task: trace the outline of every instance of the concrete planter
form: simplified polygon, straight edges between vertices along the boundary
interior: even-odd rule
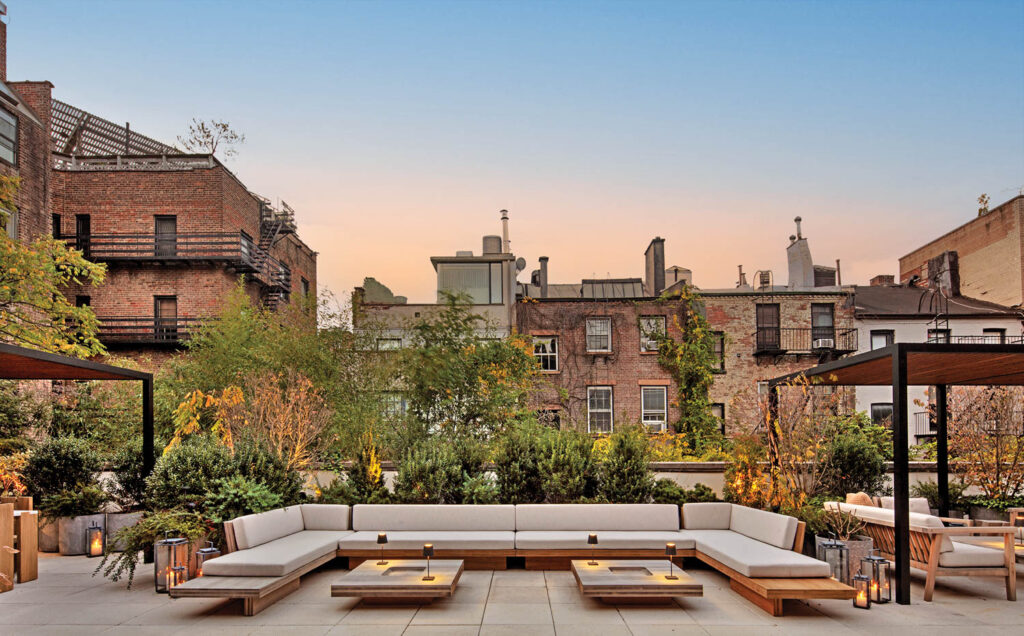
[[[81,555],[86,554],[86,540],[85,533],[87,528],[94,523],[103,527],[105,514],[98,514],[71,517],[63,517],[58,520],[59,530],[59,551],[61,555]]]
[[[59,523],[57,519],[51,519],[40,516],[38,531],[38,548],[40,552],[55,553],[59,551]]]
[[[115,535],[119,530],[136,525],[142,517],[143,512],[132,512],[130,513],[109,513],[106,515],[105,528],[106,539],[108,548],[113,551],[119,551],[119,546],[116,546]]]
[[[971,505],[969,509],[970,517],[975,520],[998,521],[1008,522],[1009,518],[1009,514],[1005,512],[992,509],[985,507]]]

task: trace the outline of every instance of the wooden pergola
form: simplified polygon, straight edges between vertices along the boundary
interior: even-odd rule
[[[981,386],[1024,386],[1024,344],[1008,344],[895,343],[889,346],[820,365],[806,371],[778,377],[769,381],[769,397],[771,407],[777,415],[779,387],[805,376],[812,384],[831,386],[886,385],[892,387],[893,475],[895,550],[896,603],[910,604],[910,553],[909,510],[907,386],[934,385],[936,401],[935,419],[937,448],[937,481],[940,503],[939,516],[947,516],[949,503],[948,480],[947,392],[950,385]]]
[[[153,377],[150,373],[29,349],[4,343],[0,343],[0,379],[21,380],[95,380],[142,381],[143,467],[143,474],[148,476],[154,465]]]

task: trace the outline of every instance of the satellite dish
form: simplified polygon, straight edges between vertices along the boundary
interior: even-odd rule
[[[519,257],[516,261],[516,271],[519,272],[524,270],[527,264],[525,258]]]

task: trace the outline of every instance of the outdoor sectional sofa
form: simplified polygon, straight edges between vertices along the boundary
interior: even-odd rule
[[[803,541],[803,523],[793,518],[725,503],[702,503],[679,506],[668,504],[392,505],[303,505],[241,517],[224,524],[228,554],[205,562],[203,576],[169,590],[172,597],[243,598],[245,615],[253,615],[297,588],[302,575],[338,556],[348,559],[349,567],[379,555],[378,532],[387,532],[386,554],[393,558],[419,558],[423,543],[433,543],[436,558],[463,558],[466,569],[505,569],[512,559],[528,569],[568,569],[570,560],[589,557],[593,548],[603,558],[664,558],[665,543],[677,545],[677,560],[694,556],[730,577],[733,589],[773,615],[781,615],[785,599],[852,598],[853,589],[830,578],[827,564],[798,553]],[[593,547],[586,542],[590,532],[598,533],[599,543]]]

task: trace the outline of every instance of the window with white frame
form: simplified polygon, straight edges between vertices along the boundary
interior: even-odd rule
[[[667,406],[667,391],[665,386],[647,386],[641,387],[642,407],[642,422],[649,432],[659,432],[664,431],[666,426]]]
[[[554,336],[533,336],[534,356],[538,359],[542,372],[558,372],[558,338]]]
[[[656,352],[658,349],[659,339],[663,337],[666,333],[666,320],[665,316],[642,316],[639,321],[640,341],[640,350],[643,352]]]
[[[377,350],[381,351],[392,350],[397,350],[402,348],[402,339],[399,337],[379,337],[376,342],[377,346]]]
[[[0,158],[12,164],[17,164],[18,126],[18,118],[14,115],[4,109],[0,108]]]
[[[587,388],[588,402],[588,409],[587,413],[588,423],[588,432],[597,433],[611,433],[613,429],[613,399],[612,386],[592,386]]]
[[[395,392],[386,392],[383,396],[383,414],[385,419],[392,420],[400,418],[408,412],[408,402],[403,394]]]
[[[878,349],[894,344],[894,330],[870,330],[871,349],[874,350]]]
[[[586,318],[586,346],[588,352],[610,352],[612,349],[611,336],[611,317]]]

